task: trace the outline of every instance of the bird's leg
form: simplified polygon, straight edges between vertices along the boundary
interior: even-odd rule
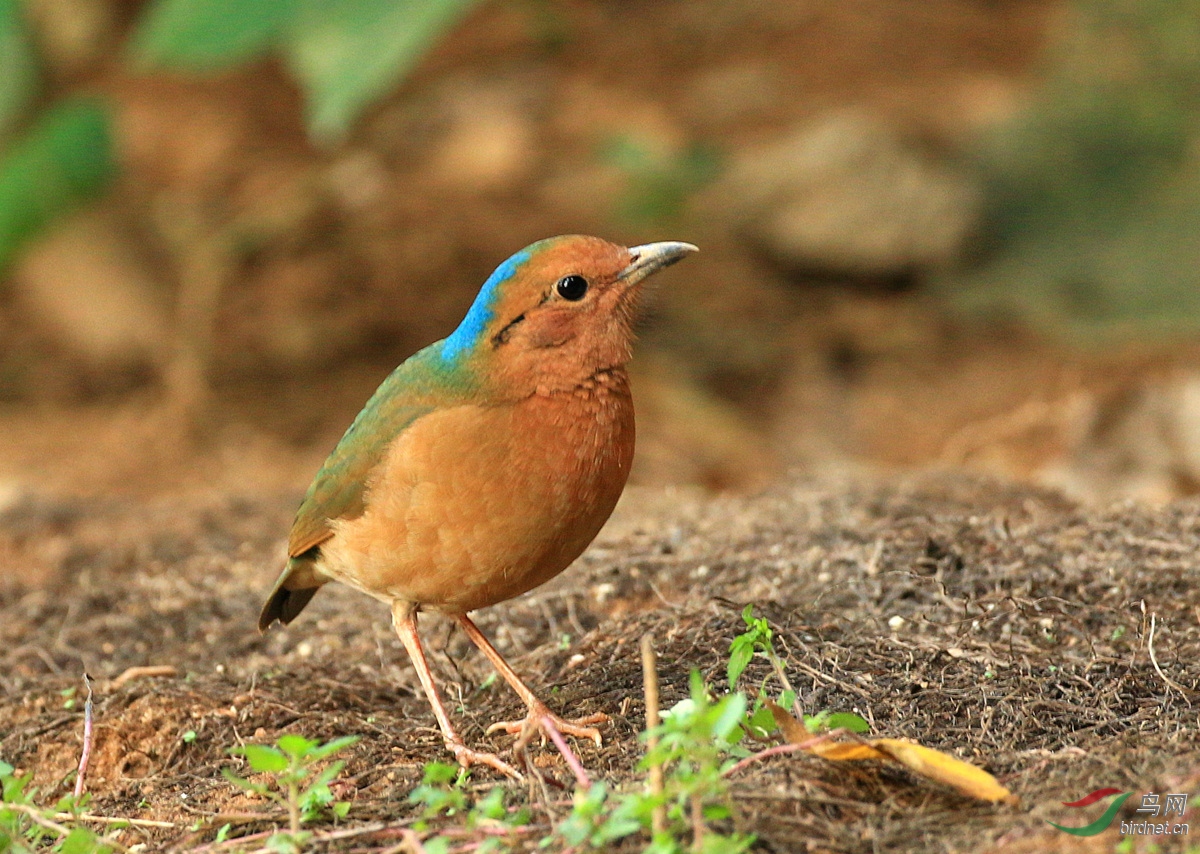
[[[547,722],[561,733],[593,740],[598,746],[602,743],[601,734],[595,727],[589,725],[608,721],[608,715],[597,713],[572,721],[565,720],[552,712],[524,683],[501,655],[466,614],[458,614],[457,619],[469,638],[488,658],[499,673],[510,685],[529,709],[526,720],[498,722],[488,727],[487,733],[502,730],[511,734],[524,733],[533,726],[545,733]]]
[[[416,610],[411,604],[397,601],[393,606],[393,624],[412,661],[443,735],[446,747],[451,751],[461,766],[468,768],[475,763],[487,765],[515,779],[521,779],[521,774],[495,754],[468,748],[455,731],[434,684],[432,675],[418,635]]]

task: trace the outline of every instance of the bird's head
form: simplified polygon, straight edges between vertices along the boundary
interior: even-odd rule
[[[661,242],[626,248],[595,237],[572,235],[544,239],[516,253],[497,268],[483,286],[462,323],[440,346],[443,361],[469,367],[487,378],[489,386],[501,393],[523,396],[538,390],[569,390],[600,371],[623,365],[630,359],[633,339],[632,322],[644,279],[697,249],[694,245],[678,242]]]

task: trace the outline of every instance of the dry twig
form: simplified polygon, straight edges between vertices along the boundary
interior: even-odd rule
[[[172,665],[150,665],[146,666],[132,666],[128,668],[115,678],[108,686],[112,689],[119,688],[129,682],[146,678],[163,677],[173,677],[178,676],[178,668]]]
[[[655,655],[650,634],[644,634],[641,639],[641,653],[643,673],[645,710],[647,733],[647,752],[653,752],[657,746],[658,739],[654,732],[660,724],[659,709],[659,690]],[[649,782],[651,794],[657,802],[652,813],[652,833],[656,836],[666,831],[666,806],[661,802],[664,790],[663,770],[660,763],[653,763],[649,769]]]
[[[1183,689],[1166,675],[1160,667],[1154,648],[1154,639],[1156,628],[1156,613],[1152,612],[1150,616],[1150,626],[1147,641],[1148,654],[1153,667],[1156,672],[1166,685],[1168,689],[1173,689],[1186,699],[1186,695]]]
[[[88,675],[85,671],[83,677],[87,692],[84,710],[85,714],[83,740],[81,756],[74,788],[74,796],[77,800],[82,796],[84,789],[85,777],[90,757],[93,738],[93,701],[91,683]]]

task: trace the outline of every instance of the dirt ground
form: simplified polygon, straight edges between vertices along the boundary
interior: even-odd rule
[[[1155,511],[1131,503],[1090,511],[1047,492],[948,473],[896,479],[796,480],[755,498],[715,498],[681,489],[632,489],[592,549],[560,578],[523,598],[479,613],[479,624],[556,708],[569,715],[608,713],[604,746],[576,745],[589,773],[618,787],[635,780],[644,710],[638,640],[649,632],[659,653],[664,708],[685,696],[692,667],[722,691],[729,643],[740,630],[742,605],[752,602],[769,618],[805,710],[857,711],[880,736],[911,738],[991,770],[1020,800],[1018,805],[981,805],[889,766],[832,764],[814,757],[778,756],[751,766],[735,778],[736,827],[758,834],[758,850],[827,852],[1111,851],[1116,834],[1075,840],[1044,823],[1085,824],[1059,804],[1106,786],[1134,792],[1120,816],[1132,820],[1142,792],[1200,792],[1200,574],[1193,556],[1200,545],[1200,502],[1188,500]],[[396,844],[395,828],[415,817],[406,799],[427,761],[445,758],[431,713],[383,608],[332,584],[291,628],[258,635],[256,613],[279,564],[296,495],[285,491],[237,497],[58,499],[30,494],[10,501],[0,520],[0,560],[16,568],[0,594],[0,757],[32,773],[47,798],[61,794],[80,756],[83,715],[76,688],[85,669],[96,680],[95,745],[87,780],[94,813],[169,821],[173,829],[126,829],[121,841],[155,850],[233,849],[234,841],[211,845],[216,829],[228,820],[239,837],[278,827],[283,816],[245,798],[221,776],[229,747],[293,732],[320,739],[358,733],[337,794],[353,803],[343,829],[360,832],[320,842],[319,850],[380,851]],[[468,742],[506,751],[509,737],[483,735],[488,721],[519,716],[520,703],[502,684],[485,684],[488,665],[451,624],[428,618],[422,623],[434,666]],[[571,775],[552,750],[531,749],[544,774],[567,787]],[[120,680],[127,667],[170,664],[175,676]],[[1185,851],[1164,838],[1132,850]],[[522,785],[508,783],[518,801],[532,796]],[[495,783],[486,769],[474,778],[483,786]]]

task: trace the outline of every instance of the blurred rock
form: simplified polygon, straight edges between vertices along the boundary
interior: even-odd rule
[[[118,13],[112,0],[28,0],[25,4],[29,21],[33,25],[41,52],[54,73],[70,75],[79,73],[110,55],[118,34],[117,20]]]
[[[777,65],[769,60],[755,59],[706,69],[690,82],[681,102],[689,117],[706,127],[716,126],[735,126],[740,122],[766,120],[778,112],[780,104],[786,101],[788,94],[783,75]]]
[[[159,361],[168,337],[169,317],[163,298],[164,286],[113,217],[101,206],[66,218],[28,247],[11,274],[18,301],[55,344],[76,358],[85,370],[104,383],[104,375],[143,371]]]
[[[446,185],[468,191],[511,189],[521,183],[529,173],[537,152],[535,127],[531,110],[531,93],[522,79],[511,81],[453,81],[442,93],[449,121],[444,133],[436,144],[429,167],[433,178]]]
[[[309,370],[330,366],[352,349],[356,340],[369,326],[371,318],[365,315],[361,299],[355,299],[363,286],[347,274],[335,254],[328,251],[309,251],[275,258],[253,271],[244,286],[228,293],[222,306],[221,339],[233,347],[219,359],[221,365],[256,372],[268,369],[276,371]]]
[[[1079,421],[1079,430],[1073,447],[1065,460],[1046,469],[1040,479],[1080,499],[1099,503],[1129,497],[1158,504],[1200,492],[1200,372],[1194,371],[1145,382],[1104,395],[1092,395]]]
[[[858,110],[836,111],[787,133],[780,140],[738,152],[729,173],[706,195],[702,204],[715,214],[731,217],[741,233],[786,267],[806,273],[858,277],[894,277],[954,261],[979,217],[979,190],[966,177],[909,142],[885,122]]]

